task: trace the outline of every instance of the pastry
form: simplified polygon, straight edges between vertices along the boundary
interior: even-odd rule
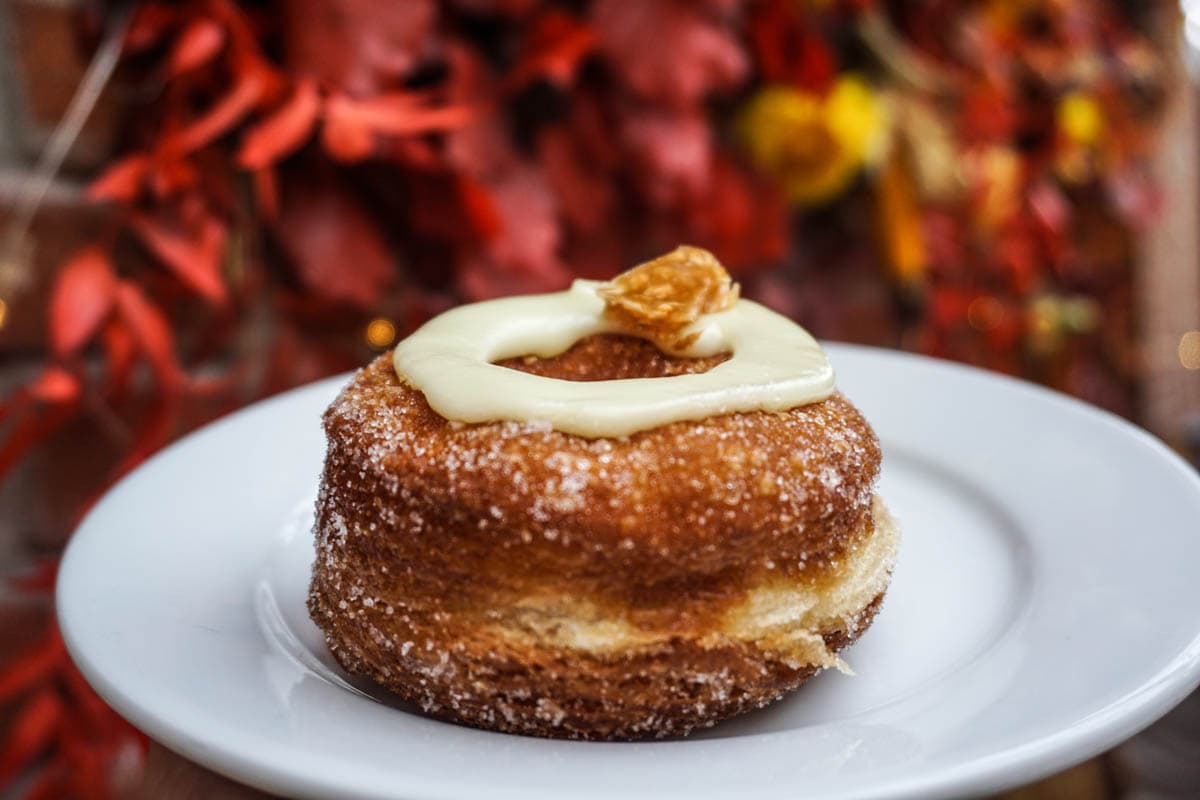
[[[710,253],[686,246],[604,284],[579,280],[569,291],[462,306],[439,317],[355,375],[323,417],[329,445],[317,505],[309,610],[337,661],[439,717],[487,729],[540,736],[608,740],[676,736],[774,701],[825,668],[844,666],[838,654],[868,628],[886,592],[900,534],[875,490],[882,454],[867,420],[835,389],[833,372],[816,342],[792,322],[744,299]]]

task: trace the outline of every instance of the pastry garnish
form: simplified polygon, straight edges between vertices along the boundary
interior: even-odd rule
[[[650,340],[666,353],[681,354],[696,340],[698,333],[690,328],[703,316],[731,309],[739,298],[739,287],[714,255],[705,249],[691,246],[681,246],[666,254],[632,268],[596,289],[596,294],[605,301],[605,316],[633,334]]]

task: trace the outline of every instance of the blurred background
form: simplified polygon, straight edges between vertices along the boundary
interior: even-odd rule
[[[1189,42],[1200,46],[1200,2],[1141,0],[470,0],[320,0],[137,2],[0,0],[0,577],[0,797],[109,798],[138,783],[146,743],[101,704],[70,666],[49,616],[56,557],[77,520],[111,483],[179,434],[258,398],[360,365],[432,315],[460,301],[565,287],[574,277],[606,277],[683,242],[711,248],[753,297],[799,320],[819,337],[913,350],[1035,380],[1134,420],[1195,461],[1200,451],[1200,146]],[[1200,798],[1200,715],[1194,702],[1119,750],[1010,798]]]

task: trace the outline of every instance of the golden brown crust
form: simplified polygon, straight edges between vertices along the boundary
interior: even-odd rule
[[[557,648],[522,646],[483,634],[477,629],[462,638],[438,638],[429,650],[416,641],[406,651],[376,639],[345,630],[339,614],[328,608],[323,594],[317,592],[309,603],[315,619],[327,619],[333,655],[345,670],[364,675],[436,717],[484,729],[535,736],[592,740],[630,740],[680,736],[770,703],[793,691],[820,671],[819,666],[792,663],[751,643],[726,639],[714,643],[681,636],[663,644],[601,655]],[[851,644],[870,626],[882,602],[882,593],[844,626],[823,632],[825,643],[835,654]]]
[[[385,355],[358,373],[324,416],[329,445],[317,511],[317,554],[309,608],[340,662],[440,715],[483,727],[543,735],[606,739],[675,734],[764,703],[797,685],[815,671],[748,643],[708,636],[726,612],[754,588],[775,579],[820,586],[844,554],[875,529],[871,498],[881,459],[877,439],[861,415],[841,396],[781,413],[744,413],[668,425],[620,439],[584,439],[535,424],[499,423],[464,425],[448,422],[431,410],[420,393],[398,381]],[[581,597],[598,616],[661,636],[651,647],[607,653],[532,646],[489,633],[488,615],[536,597]],[[672,359],[638,339],[593,336],[555,359],[512,360],[506,366],[574,380],[656,376],[705,370],[724,359]],[[820,631],[835,649],[856,637],[864,626]]]

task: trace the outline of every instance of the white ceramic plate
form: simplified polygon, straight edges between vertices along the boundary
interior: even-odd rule
[[[378,692],[340,674],[303,606],[311,557],[310,510],[325,445],[318,418],[344,378],[304,387],[226,418],[166,450],[113,489],[78,529],[60,570],[57,606],[68,647],[86,676],[112,705],[148,734],[195,761],[256,787],[292,796],[375,798],[805,797],[809,798],[958,797],[1007,789],[1084,759],[1124,739],[1168,710],[1200,682],[1200,481],[1190,468],[1152,438],[1116,418],[1046,390],[952,364],[878,350],[831,346],[840,385],[874,425],[884,445],[883,492],[906,536],[891,591],[873,628],[846,656],[859,676],[824,673],[789,699],[686,740],[630,744],[561,742],[489,733],[424,718]]]

